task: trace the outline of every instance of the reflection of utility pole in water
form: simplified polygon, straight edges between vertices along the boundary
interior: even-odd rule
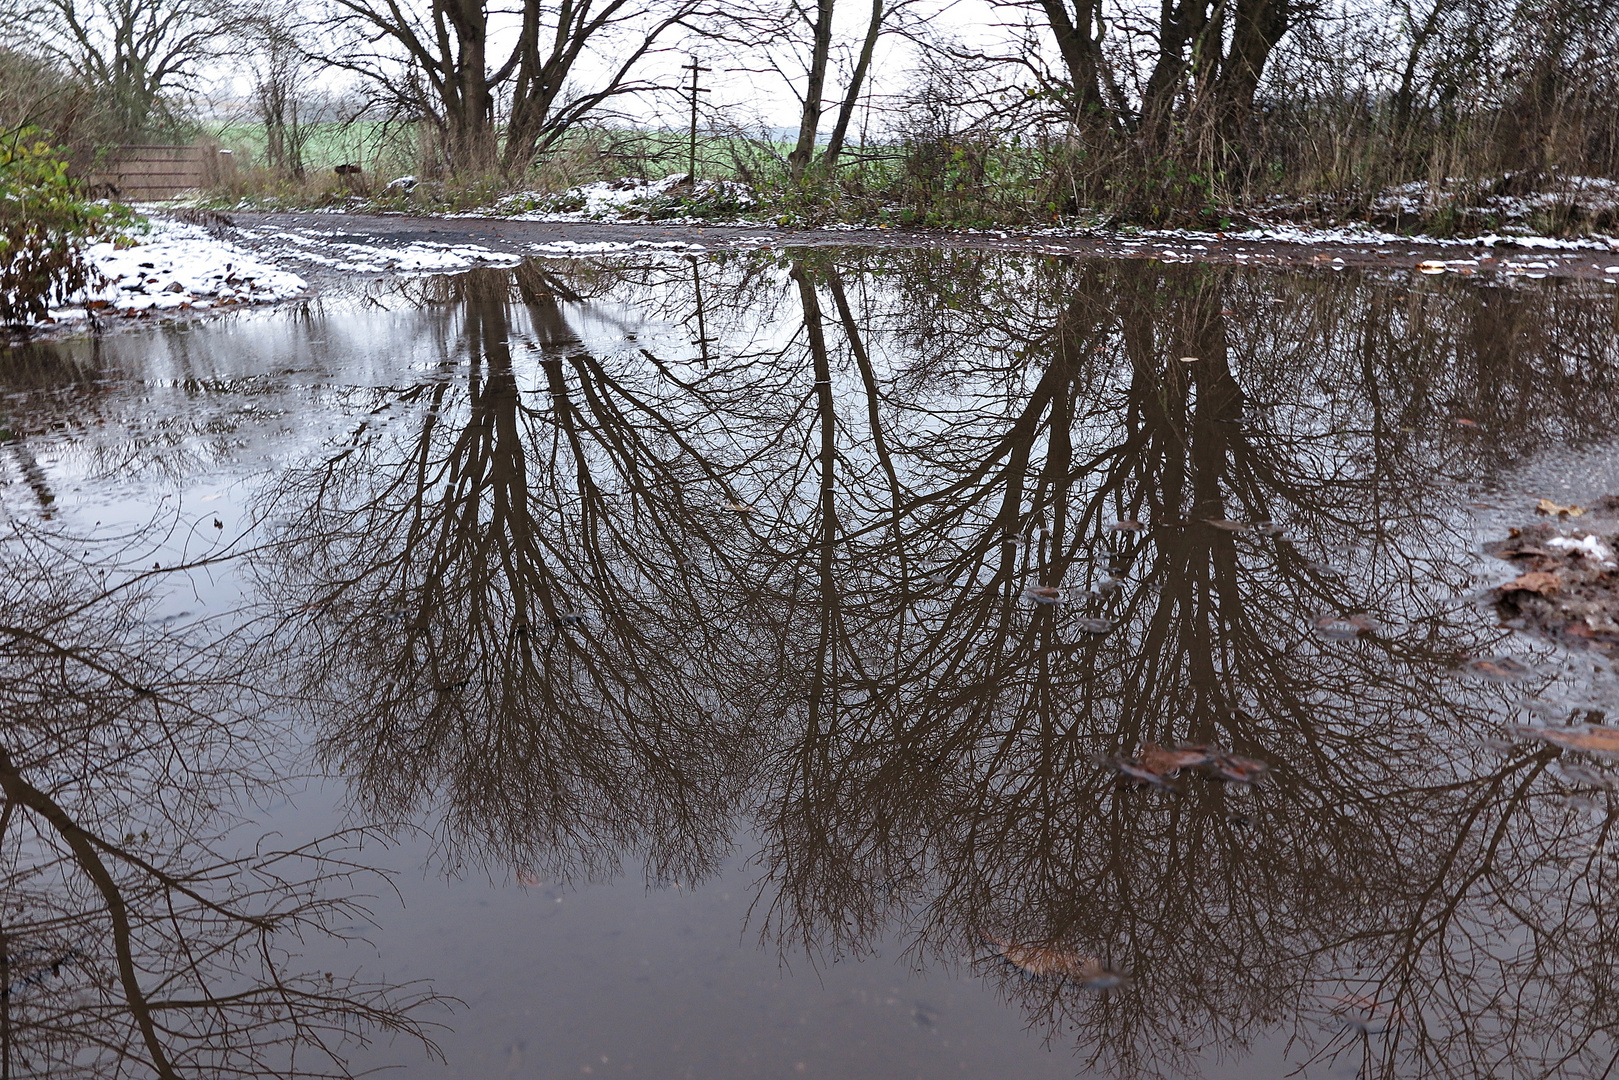
[[[711,92],[707,89],[700,89],[698,85],[699,73],[712,70],[707,67],[700,66],[694,54],[690,63],[682,66],[682,70],[689,70],[691,74],[691,84],[689,88],[690,102],[689,155],[688,182],[695,186],[697,177],[696,169],[698,102],[700,93]]]
[[[705,307],[701,291],[700,272],[700,259],[696,256],[688,256],[692,264],[698,331],[698,341],[702,363],[706,367],[709,362],[709,338],[706,333]]]

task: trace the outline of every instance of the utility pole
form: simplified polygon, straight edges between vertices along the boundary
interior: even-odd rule
[[[689,88],[690,100],[689,157],[688,179],[695,189],[696,182],[697,127],[699,94],[711,91],[699,88],[699,73],[711,71],[708,67],[700,66],[696,56],[692,54],[691,63],[682,66],[682,70],[689,70],[691,74],[691,83]]]
[[[706,370],[710,361],[709,348],[710,339],[706,332],[705,310],[700,277],[700,259],[694,255],[687,255],[692,265],[698,329],[698,341],[702,363]]]

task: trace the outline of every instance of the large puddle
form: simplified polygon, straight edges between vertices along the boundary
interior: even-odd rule
[[[1015,256],[829,251],[538,263],[440,278],[367,282],[308,306],[1,353],[1,812],[0,1064],[5,1076],[271,1077],[403,1066],[403,1077],[1354,1077],[1603,1076],[1619,1061],[1619,840],[1609,834],[1619,773],[1606,758],[1523,736],[1522,727],[1602,724],[1617,697],[1608,659],[1505,626],[1485,594],[1517,571],[1481,551],[1533,517],[1536,500],[1593,507],[1619,487],[1619,347],[1614,290],[1601,284],[1388,278]],[[1611,511],[1558,523],[1612,535]]]

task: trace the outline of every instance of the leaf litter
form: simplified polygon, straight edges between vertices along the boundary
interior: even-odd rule
[[[1509,627],[1535,631],[1567,646],[1592,649],[1611,655],[1619,641],[1619,560],[1614,553],[1619,537],[1590,531],[1567,533],[1549,521],[1510,531],[1508,539],[1487,544],[1484,551],[1512,564],[1519,576],[1493,590],[1497,610]]]

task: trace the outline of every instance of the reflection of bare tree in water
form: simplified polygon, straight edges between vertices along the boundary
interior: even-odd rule
[[[0,1076],[279,1077],[345,1075],[344,1050],[377,1031],[426,1035],[411,1012],[431,995],[327,973],[299,973],[294,950],[311,937],[336,936],[366,915],[355,895],[367,873],[354,854],[359,836],[332,836],[290,850],[229,833],[228,822],[240,799],[262,797],[277,772],[276,732],[261,711],[258,673],[242,663],[241,639],[199,623],[165,630],[154,617],[151,587],[161,575],[127,576],[119,566],[92,565],[61,553],[73,542],[14,529],[0,552],[0,795]]]
[[[530,263],[516,272],[477,272],[439,284],[452,342],[446,369],[386,401],[397,417],[387,426],[363,422],[350,443],[318,466],[290,475],[276,493],[289,516],[280,536],[274,586],[311,601],[296,626],[308,689],[324,745],[370,808],[391,818],[431,807],[442,811],[451,856],[509,863],[528,873],[611,873],[623,848],[646,848],[650,875],[661,880],[701,876],[728,849],[743,766],[751,755],[751,735],[717,680],[738,651],[715,591],[745,539],[726,476],[692,451],[680,418],[660,407],[659,394],[689,394],[673,371],[642,379],[589,353],[567,324],[568,287]]]
[[[1365,1075],[1481,1075],[1510,1068],[1577,1075],[1605,1062],[1610,917],[1601,905],[1600,831],[1567,814],[1551,753],[1487,749],[1520,689],[1465,683],[1454,668],[1503,637],[1454,602],[1472,578],[1452,482],[1556,439],[1611,434],[1613,342],[1592,310],[1555,294],[1435,294],[1132,264],[1001,263],[879,253],[851,271],[821,255],[703,278],[702,367],[634,345],[589,349],[569,327],[584,305],[534,266],[443,281],[444,366],[390,395],[326,461],[290,475],[275,494],[283,529],[266,575],[284,613],[309,710],[363,802],[384,818],[437,811],[451,852],[552,874],[612,872],[625,848],[646,848],[653,878],[697,876],[715,863],[750,783],[766,847],[768,928],[784,945],[858,952],[899,924],[922,954],[979,963],[1048,1031],[1075,1030],[1084,1058],[1124,1075],[1168,1073],[1295,1025],[1303,1056],[1358,1055]],[[1185,777],[1174,793],[1122,789],[1097,758],[1179,743],[1216,743],[1275,766],[1256,792]],[[990,938],[1129,971],[1132,985],[1106,994],[992,965]],[[680,310],[689,272],[628,272],[623,290]],[[1362,641],[1322,640],[1312,619],[1367,612],[1384,628]],[[1524,335],[1544,308],[1564,319],[1558,338]]]
[[[1403,427],[1411,405],[1373,359],[1346,370],[1315,334],[1259,340],[1227,325],[1234,293],[1220,273],[1174,275],[1138,266],[1077,272],[1071,294],[1045,325],[1009,326],[995,295],[967,313],[985,323],[892,379],[914,389],[845,411],[845,445],[899,461],[897,469],[852,468],[823,440],[824,474],[842,479],[803,528],[802,550],[820,550],[822,617],[779,700],[804,719],[766,808],[778,932],[812,947],[859,948],[906,910],[924,945],[954,956],[985,955],[987,935],[1108,962],[1134,973],[1132,989],[1106,995],[1008,976],[1008,990],[1055,1026],[1074,1025],[1096,1064],[1144,1074],[1187,1066],[1188,1055],[1236,1045],[1302,1013],[1302,1035],[1326,1054],[1359,1048],[1367,1072],[1474,1075],[1509,1061],[1580,1072],[1601,1059],[1609,1017],[1593,1006],[1591,975],[1610,962],[1608,917],[1595,904],[1539,906],[1571,888],[1554,867],[1594,836],[1566,820],[1543,754],[1495,760],[1468,745],[1501,726],[1498,696],[1458,683],[1448,672],[1497,633],[1450,617],[1436,600],[1466,585],[1466,553],[1452,546],[1437,462]],[[1178,799],[1119,790],[1094,756],[1176,742],[1217,743],[1277,763],[1276,784],[1252,795],[1192,780]],[[1370,610],[1391,629],[1371,640],[1330,644],[1308,633],[1314,614]],[[1331,423],[1310,423],[1299,408],[1257,412],[1231,371],[1235,350],[1270,402],[1319,403]],[[852,384],[862,383],[872,335],[837,302]],[[891,513],[837,516],[903,488]],[[1061,605],[1031,604],[1028,586],[1066,589]],[[836,273],[796,270],[838,299]],[[947,386],[950,404],[936,409],[913,388]],[[820,370],[827,347],[812,329],[805,341]],[[806,319],[823,320],[815,290],[804,287]],[[1108,531],[1114,520],[1144,519],[1145,533]],[[1286,535],[1232,526],[1285,521]],[[1019,348],[979,347],[999,335]],[[908,423],[919,412],[949,423]],[[1587,401],[1592,418],[1612,402]]]

